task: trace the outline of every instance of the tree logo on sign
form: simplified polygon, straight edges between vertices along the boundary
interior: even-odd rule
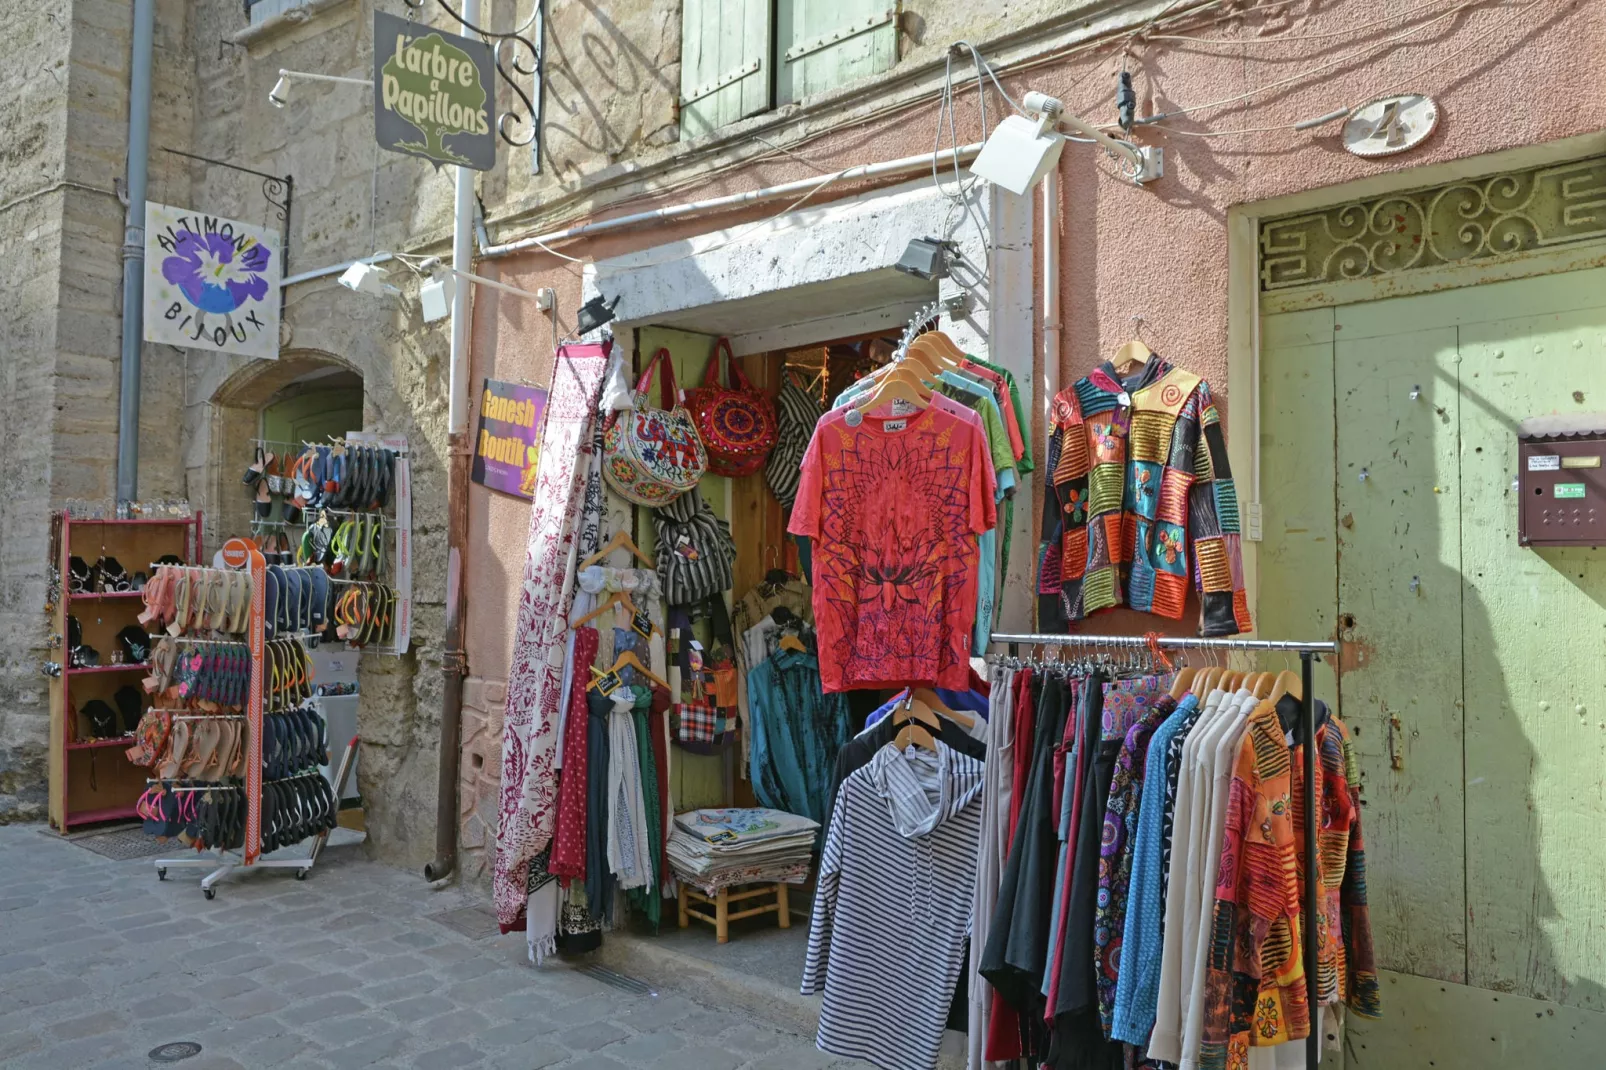
[[[483,135],[489,133],[489,117],[485,108],[487,93],[475,64],[468,54],[435,33],[409,40],[405,34],[396,34],[394,52],[382,69],[383,107],[406,120],[423,135],[423,142],[397,142],[394,148],[416,152],[434,160],[467,165],[473,161],[445,146],[445,138],[463,134]]]

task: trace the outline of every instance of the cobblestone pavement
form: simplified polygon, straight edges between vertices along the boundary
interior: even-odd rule
[[[523,933],[470,939],[429,917],[433,914],[482,902],[458,891],[431,892],[419,876],[361,860],[361,848],[331,848],[304,883],[285,870],[254,871],[224,878],[215,900],[205,901],[197,885],[205,870],[174,870],[159,884],[150,860],[112,861],[31,826],[0,827],[0,1066],[7,1068],[153,1068],[146,1054],[165,1042],[194,1041],[203,1051],[175,1065],[185,1068],[366,1067],[616,1070],[636,1066],[684,1070],[804,1070],[839,1065],[802,1038],[665,991],[639,995],[619,990],[561,963],[534,970],[525,962]]]

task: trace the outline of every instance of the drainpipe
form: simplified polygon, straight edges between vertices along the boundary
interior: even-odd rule
[[[1053,401],[1059,390],[1061,338],[1059,277],[1059,175],[1057,166],[1047,171],[1041,183],[1042,198],[1041,211],[1043,262],[1043,311],[1042,315],[1043,361],[1040,382],[1039,406],[1043,421],[1044,442],[1050,430]]]
[[[425,867],[425,878],[432,882],[444,880],[454,873],[458,847],[458,803],[460,767],[460,738],[463,685],[467,670],[463,638],[463,556],[467,538],[471,443],[467,427],[469,360],[469,322],[471,285],[459,275],[454,289],[450,334],[448,450],[448,559],[443,666],[444,679],[438,771],[435,859]],[[456,168],[452,267],[458,273],[473,272],[474,171],[460,166]],[[481,0],[464,0],[461,15],[463,22],[479,24]]]
[[[133,13],[126,178],[128,196],[122,252],[123,278],[116,496],[119,501],[133,500],[137,495],[138,475],[145,220],[155,7],[155,0],[134,0]]]

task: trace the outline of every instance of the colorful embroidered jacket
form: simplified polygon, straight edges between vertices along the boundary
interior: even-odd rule
[[[1048,466],[1051,476],[1043,518],[1044,552],[1040,571],[1041,627],[1058,628],[1098,611],[1123,605],[1178,620],[1184,613],[1190,574],[1201,596],[1201,635],[1228,636],[1252,629],[1242,578],[1238,509],[1219,415],[1205,380],[1154,357],[1122,382],[1109,362],[1061,393],[1052,406]]]
[[[1303,799],[1300,750],[1289,746],[1278,707],[1268,701],[1253,712],[1235,764],[1220,859],[1205,984],[1205,1010],[1199,1070],[1248,1070],[1250,1047],[1275,1045],[1308,1037],[1311,1023],[1303,950]],[[1320,817],[1319,844],[1318,990],[1322,1003],[1345,1001],[1356,1014],[1379,1017],[1380,1000],[1365,898],[1363,845],[1360,836],[1358,782],[1347,729],[1334,717],[1317,731],[1320,766],[1316,797]]]

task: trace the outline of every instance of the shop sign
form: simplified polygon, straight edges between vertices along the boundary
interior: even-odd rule
[[[539,388],[486,379],[481,399],[479,433],[476,442],[472,471],[472,480],[494,490],[533,500],[539,456],[538,436],[548,392]]]
[[[276,232],[242,222],[147,201],[145,219],[144,340],[231,355],[276,359],[279,347],[281,238]]]
[[[375,135],[382,149],[422,157],[438,165],[453,164],[479,170],[490,170],[495,164],[495,133],[490,113],[494,105],[493,60],[490,45],[424,26],[376,10],[374,36]]]

